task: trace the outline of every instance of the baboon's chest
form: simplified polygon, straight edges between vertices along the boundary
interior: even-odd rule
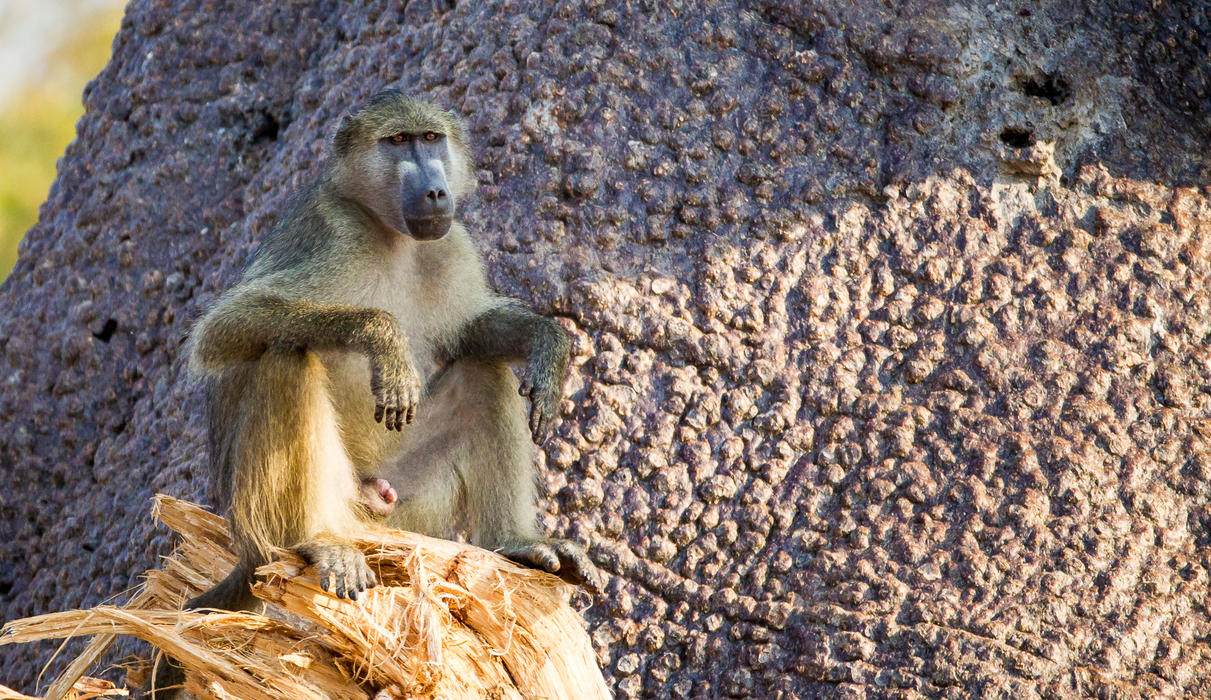
[[[455,325],[460,317],[457,293],[451,289],[451,280],[447,270],[440,265],[422,271],[411,261],[402,261],[388,268],[379,280],[376,294],[369,304],[389,312],[395,317],[408,341],[418,370],[423,374],[429,373],[440,344],[456,330]]]
[[[441,350],[454,340],[462,327],[489,303],[490,295],[477,259],[459,267],[436,256],[437,260],[385,260],[377,275],[361,288],[347,290],[343,295],[349,305],[383,309],[394,316],[407,339],[414,367],[426,383],[440,368]],[[373,421],[373,401],[370,389],[370,364],[362,354],[343,351],[320,353],[329,374],[329,388],[348,454],[358,467],[376,463],[399,446],[400,434],[385,430]]]
[[[352,305],[384,309],[395,317],[408,342],[416,369],[426,378],[438,369],[438,360],[442,350],[457,338],[460,331],[475,315],[486,308],[491,296],[478,258],[471,249],[455,240],[412,244],[380,260],[375,274],[350,294]]]

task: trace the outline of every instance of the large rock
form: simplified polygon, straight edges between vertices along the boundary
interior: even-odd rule
[[[584,615],[618,696],[1115,697],[1211,694],[1208,595],[1211,537],[1209,255],[1211,251],[1209,5],[1141,0],[1018,3],[822,0],[720,2],[448,3],[133,1],[115,45],[114,60],[86,90],[87,111],[45,207],[0,295],[2,614],[6,618],[97,603],[122,591],[171,544],[146,516],[153,491],[204,498],[204,421],[178,354],[192,319],[230,283],[293,189],[313,175],[339,111],[386,85],[401,85],[467,114],[480,162],[480,197],[467,213],[497,286],[574,327],[577,356],[563,423],[541,463],[545,528],[584,541],[613,581]],[[4,648],[0,680],[30,690],[52,647]]]

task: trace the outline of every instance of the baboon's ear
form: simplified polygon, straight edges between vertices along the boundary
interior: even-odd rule
[[[337,155],[343,155],[349,152],[354,144],[355,119],[353,113],[346,109],[341,115],[338,120],[337,126],[332,139],[333,149]]]
[[[450,111],[447,112],[450,116],[452,122],[458,139],[466,150],[471,153],[470,131],[466,120],[456,113]]]

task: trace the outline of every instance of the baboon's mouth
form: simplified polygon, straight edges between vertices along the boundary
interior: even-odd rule
[[[452,222],[451,216],[437,217],[413,218],[406,219],[409,234],[415,239],[424,241],[440,239],[448,232]]]

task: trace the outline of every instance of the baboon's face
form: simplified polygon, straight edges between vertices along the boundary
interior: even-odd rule
[[[430,130],[422,131],[404,130],[379,139],[380,158],[389,164],[390,184],[399,207],[398,213],[407,228],[393,227],[419,240],[434,240],[443,237],[450,228],[455,209],[454,193],[448,182],[447,173],[454,170],[447,135]]]
[[[375,213],[382,223],[398,232],[423,241],[439,239],[447,233],[455,216],[458,198],[471,188],[466,150],[462,143],[461,127],[452,115],[429,104],[390,92],[377,96],[368,107],[346,119],[338,131],[335,146],[340,162],[344,189]]]

